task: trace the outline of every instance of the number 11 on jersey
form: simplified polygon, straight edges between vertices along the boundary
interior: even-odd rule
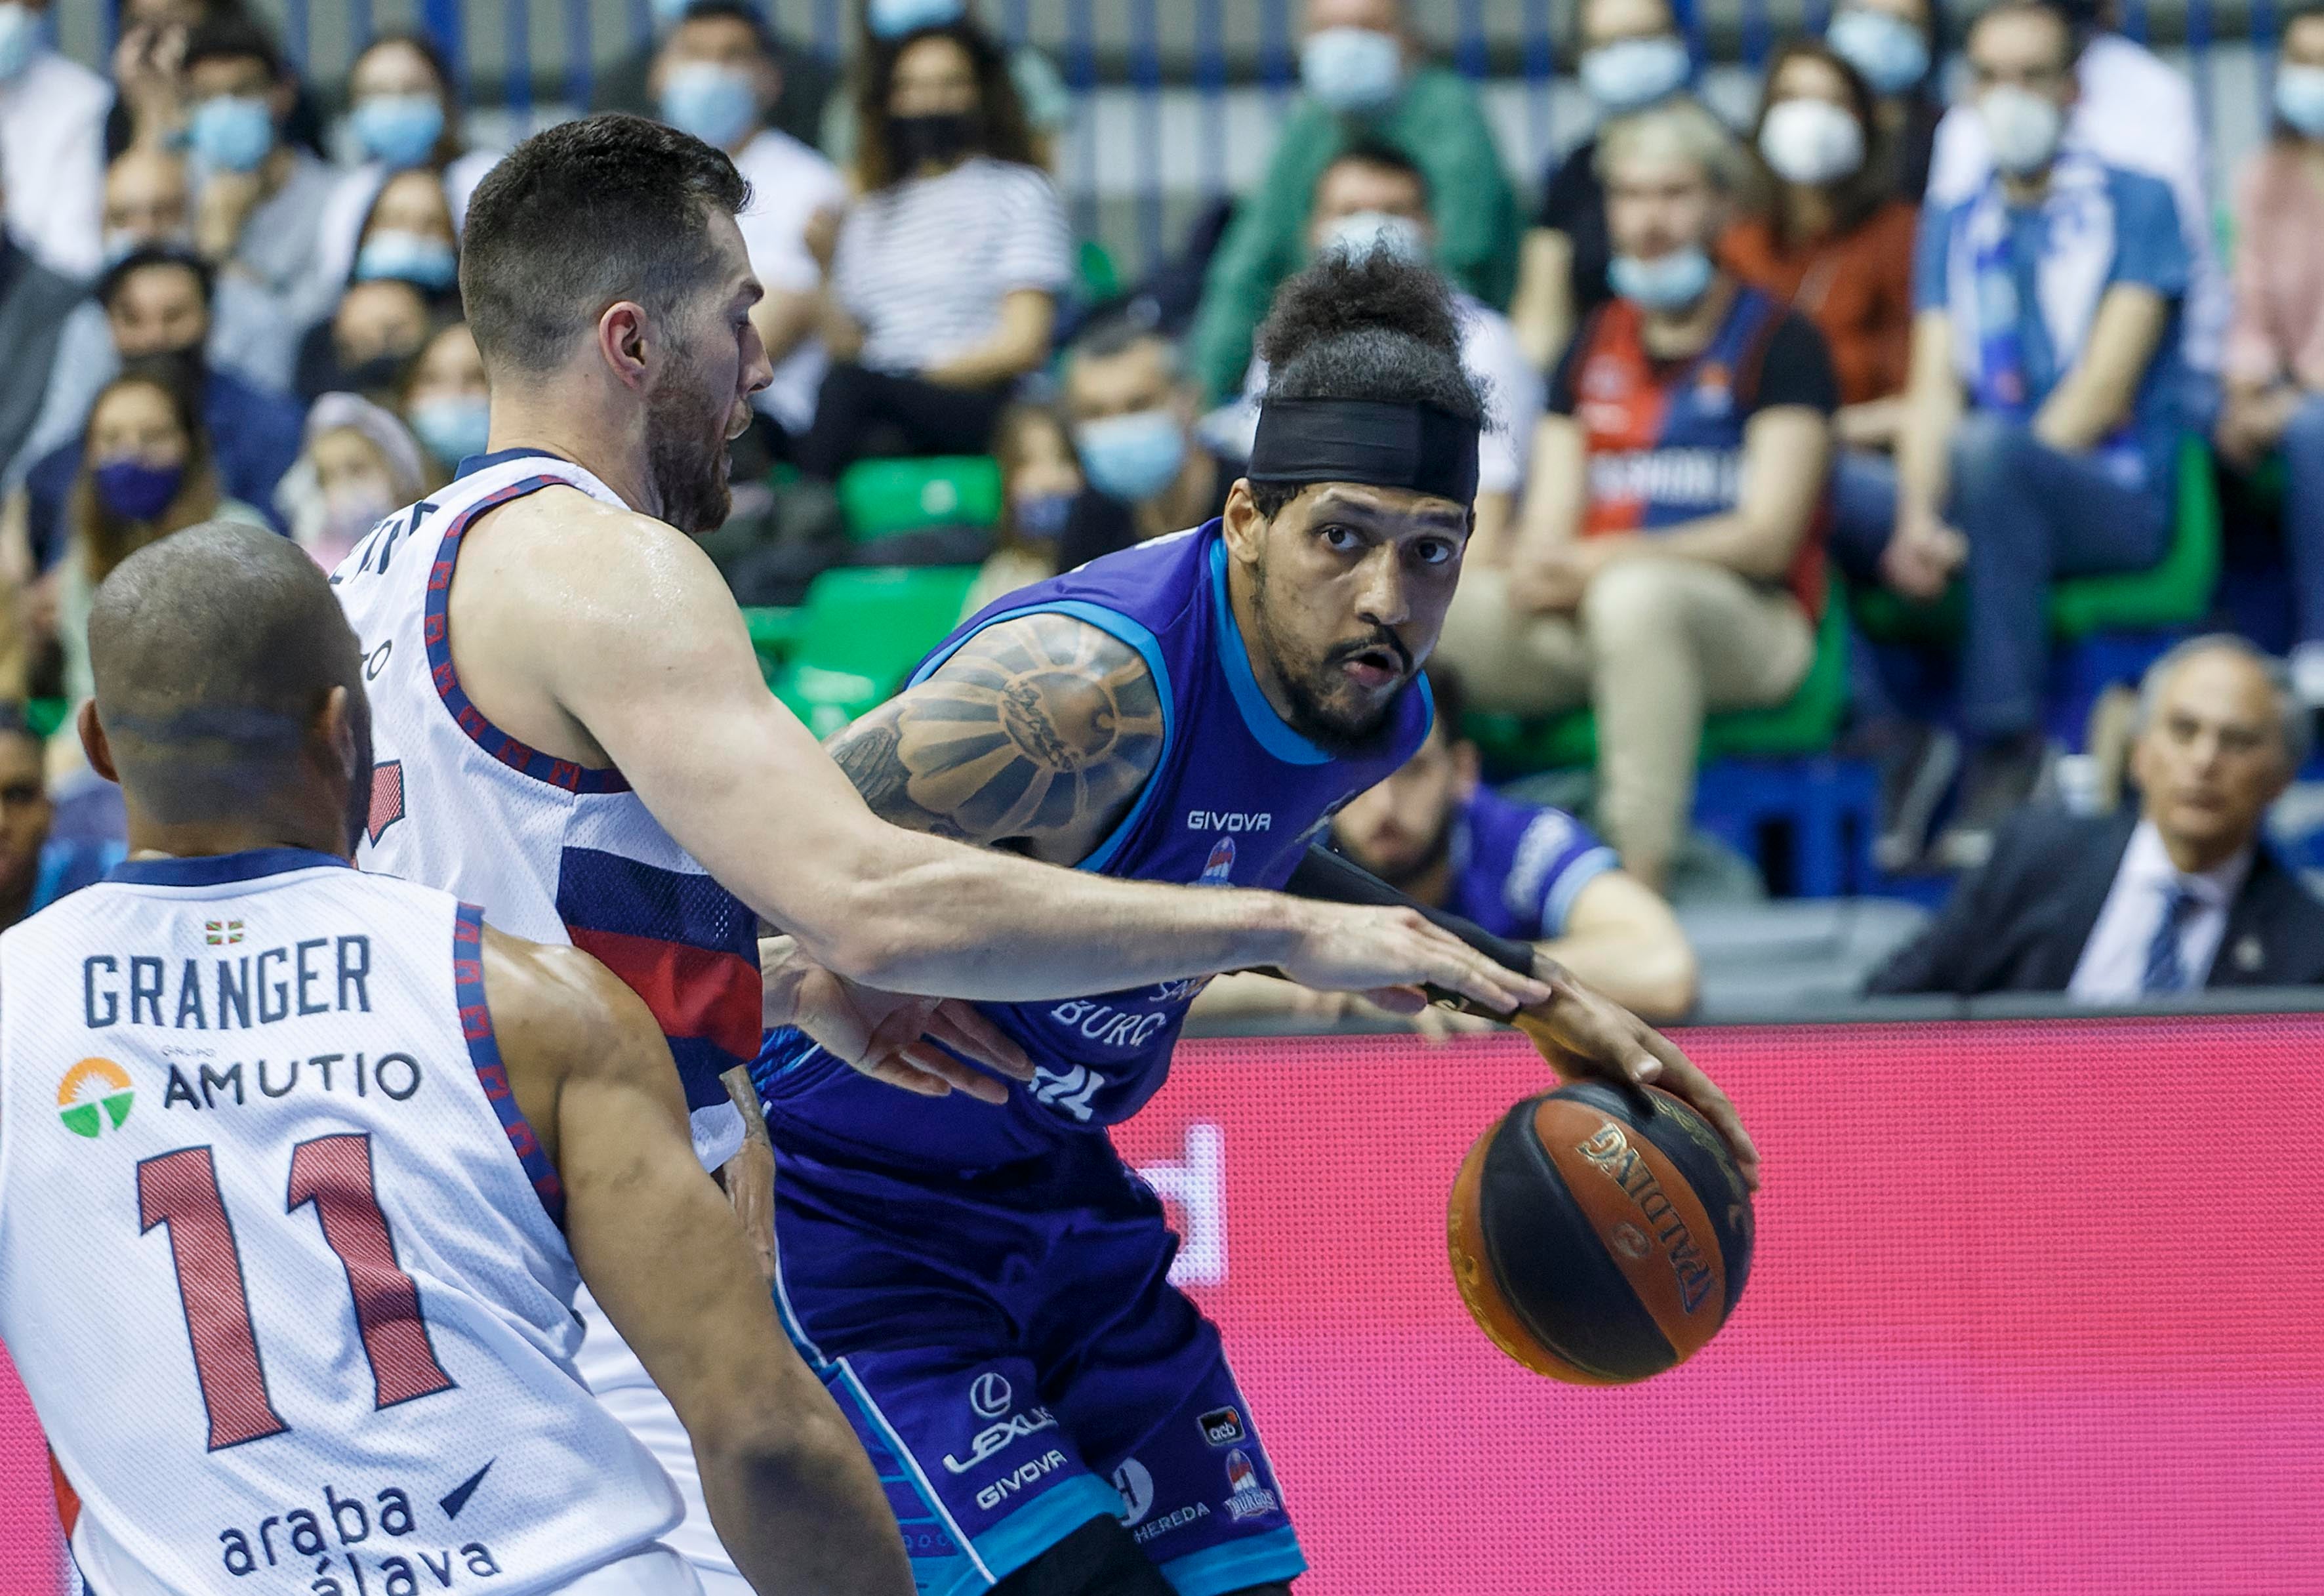
[[[143,1160],[136,1169],[142,1233],[166,1225],[208,1427],[208,1450],[215,1451],[281,1433],[290,1427],[273,1407],[259,1348],[233,1224],[226,1211],[210,1146],[195,1146]],[[392,1229],[378,1202],[369,1135],[344,1133],[309,1139],[292,1149],[285,1213],[313,1204],[323,1240],[343,1268],[353,1298],[356,1327],[374,1380],[375,1410],[454,1388],[428,1336],[416,1284],[396,1261]]]

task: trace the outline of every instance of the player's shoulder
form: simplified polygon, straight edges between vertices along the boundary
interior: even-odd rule
[[[491,1024],[504,1054],[542,1052],[575,1058],[622,1039],[659,1034],[641,999],[593,955],[572,945],[535,942],[485,925],[482,927],[479,955]]]
[[[649,635],[697,611],[733,611],[731,592],[696,541],[669,523],[560,483],[527,494],[480,519],[469,531],[460,556],[458,577],[483,577],[493,608],[521,611],[551,630],[609,621],[630,633]],[[637,624],[646,614],[657,618],[655,628]]]

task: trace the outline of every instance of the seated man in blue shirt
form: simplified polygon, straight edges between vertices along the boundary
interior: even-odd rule
[[[1397,773],[1350,801],[1333,819],[1333,841],[1337,851],[1424,904],[1468,918],[1496,935],[1536,942],[1551,956],[1645,1018],[1663,1022],[1682,1017],[1695,1001],[1698,964],[1681,927],[1665,900],[1621,868],[1614,852],[1578,820],[1558,809],[1512,803],[1481,785],[1480,751],[1460,730],[1464,698],[1458,678],[1441,663],[1426,669],[1437,711],[1427,743]],[[1351,1008],[1350,1001],[1256,975],[1223,977],[1204,992],[1194,1011],[1211,1019],[1269,1013],[1330,1020]],[[1423,1016],[1430,1029],[1444,1023],[1444,1012],[1431,1009]]]
[[[2029,0],[2002,0],[1978,18],[1966,47],[1997,171],[1976,195],[1923,213],[1915,268],[1915,321],[1894,510],[1844,504],[1834,537],[1845,565],[1876,567],[1891,587],[1917,597],[1936,597],[1960,572],[1966,586],[1967,632],[1960,660],[1962,724],[1974,746],[1959,821],[1939,851],[1948,864],[1980,863],[1995,824],[2027,799],[2042,772],[2047,589],[2055,577],[2144,569],[2161,560],[2172,537],[2173,461],[2181,438],[2192,429],[2193,378],[2180,357],[2179,324],[2192,264],[2169,188],[2159,179],[2107,165],[2061,134],[2076,92],[2072,29],[2058,9]]]

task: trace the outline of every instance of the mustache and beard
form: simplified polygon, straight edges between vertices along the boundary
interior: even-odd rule
[[[1263,558],[1254,568],[1253,606],[1258,639],[1289,703],[1288,724],[1305,739],[1336,756],[1351,756],[1378,749],[1388,732],[1397,706],[1418,669],[1410,650],[1392,630],[1376,626],[1369,636],[1333,644],[1313,665],[1300,666],[1296,645],[1286,636],[1269,603],[1267,565]],[[1365,701],[1341,668],[1349,661],[1368,656],[1398,673],[1397,687],[1376,698]]]
[[[648,398],[648,468],[650,480],[659,503],[659,518],[688,536],[701,536],[722,527],[732,509],[728,466],[728,426],[733,411],[732,397],[714,394],[713,385],[694,371],[672,374],[672,380],[658,384]]]

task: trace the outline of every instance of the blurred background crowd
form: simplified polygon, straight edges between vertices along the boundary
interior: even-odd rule
[[[766,295],[752,313],[777,374],[735,453],[735,513],[707,544],[745,609],[773,687],[823,733],[880,700],[963,614],[1030,580],[1217,514],[1250,447],[1263,372],[1251,346],[1276,286],[1322,250],[1395,252],[1443,272],[1494,406],[1464,577],[1434,668],[1441,729],[1413,765],[1338,816],[1339,845],[1406,890],[1552,951],[1657,1018],[1851,1001],[1859,994],[2032,992],[2110,1005],[2324,981],[2324,786],[2310,754],[2324,675],[2324,0],[2214,13],[2209,2],[1821,0],[0,0],[0,924],[95,876],[120,854],[118,804],[54,733],[89,690],[82,633],[93,586],[140,545],[221,515],[270,525],[330,567],[387,511],[423,496],[486,446],[487,384],[459,308],[458,251],[466,200],[501,148],[555,118],[611,109],[659,118],[727,151],[753,189],[742,229]],[[1349,1006],[1250,976],[1205,994],[1214,1022],[1345,1022]]]

